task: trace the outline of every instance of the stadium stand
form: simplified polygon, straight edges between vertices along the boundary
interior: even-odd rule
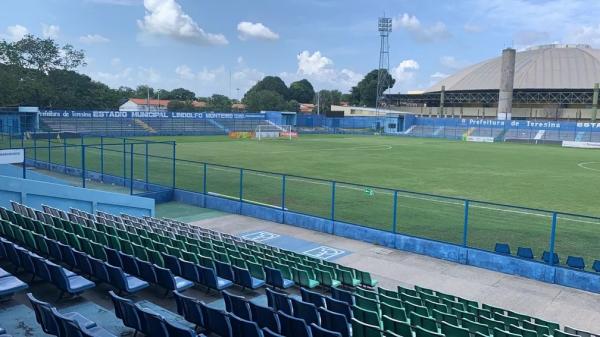
[[[117,317],[128,327],[149,336],[199,336],[197,330],[225,337],[250,336],[369,336],[481,336],[566,337],[572,335],[561,330],[558,324],[429,289],[416,286],[412,289],[399,286],[394,290],[377,287],[377,281],[367,272],[201,227],[173,220],[148,217],[118,216],[100,212],[95,215],[75,209],[68,212],[46,206],[41,211],[13,202],[13,210],[0,208],[0,249],[13,265],[57,286],[61,291],[76,295],[96,285],[71,270],[76,270],[125,293],[138,291],[152,283],[174,294],[178,314],[198,329],[182,325],[111,291],[110,296]],[[92,321],[93,317],[83,317],[74,313],[62,314],[50,305],[29,295],[39,323],[46,332],[59,336],[113,336]],[[195,284],[210,289],[220,290],[225,302],[225,310],[216,308],[181,293]],[[267,307],[223,290],[234,284],[243,289],[258,288],[270,283],[274,289],[266,288]],[[300,285],[300,298],[274,288],[288,288],[294,285]],[[325,293],[308,290],[319,286],[325,289]],[[60,264],[51,262],[41,256],[47,256]],[[500,249],[511,249],[500,245]]]

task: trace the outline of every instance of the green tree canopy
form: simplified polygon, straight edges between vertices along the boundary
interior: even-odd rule
[[[227,112],[231,111],[231,109],[232,101],[226,96],[218,94],[214,94],[209,98],[208,102],[209,108],[214,111],[221,112]]]
[[[351,100],[352,104],[357,105],[362,105],[372,107],[376,105],[377,88],[378,70],[373,70],[367,74],[356,86],[351,88]],[[386,83],[389,85],[383,90],[393,87],[395,83],[395,80],[389,73],[385,72],[385,76],[387,77]]]
[[[194,92],[183,88],[176,88],[167,93],[169,94],[168,95],[166,99],[185,100],[192,100],[196,99],[196,96]],[[161,97],[162,99],[162,94]]]
[[[341,100],[342,94],[339,90],[320,90],[318,94],[319,94],[319,110],[321,114],[328,114],[331,110],[331,105],[339,105]],[[316,97],[315,99],[315,105],[317,102]]]
[[[263,90],[272,91],[282,96],[284,100],[287,100],[289,96],[289,90],[285,83],[279,77],[275,76],[266,76],[260,81],[255,84],[246,94],[256,91],[261,91]]]
[[[287,103],[282,95],[274,91],[270,90],[250,90],[245,96],[242,103],[246,104],[248,111],[262,111],[264,110],[269,111],[286,110],[287,106]]]
[[[307,79],[302,79],[302,80],[291,83],[289,91],[289,97],[294,100],[298,102],[305,103],[312,102],[314,97],[315,93],[314,89],[311,83]]]
[[[85,55],[83,50],[77,50],[73,46],[68,44],[61,47],[53,39],[42,39],[29,34],[18,41],[10,42],[4,40],[0,42],[0,62],[9,65],[25,68],[36,69],[44,73],[57,69],[70,70],[86,65],[85,60]]]

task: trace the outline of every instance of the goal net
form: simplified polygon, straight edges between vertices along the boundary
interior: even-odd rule
[[[297,133],[293,131],[291,125],[257,125],[255,132],[255,137],[259,140],[266,139],[279,138],[288,139],[290,140],[297,137]]]

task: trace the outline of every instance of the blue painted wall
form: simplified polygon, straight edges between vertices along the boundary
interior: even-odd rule
[[[43,204],[66,210],[72,207],[77,208],[89,212],[94,212],[98,210],[114,213],[126,213],[138,216],[143,216],[154,215],[155,207],[155,203],[153,199],[133,196],[63,185],[5,176],[0,176],[0,206],[11,208],[10,201],[12,200],[26,204],[32,207],[40,209]]]

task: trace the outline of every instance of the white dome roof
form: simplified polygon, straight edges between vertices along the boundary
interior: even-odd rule
[[[593,49],[586,45],[548,45],[528,49],[516,53],[514,89],[592,89],[594,84],[600,82],[600,49]],[[468,67],[442,80],[426,90],[426,92],[440,91],[443,84],[446,91],[493,90],[498,90],[500,83],[501,56]]]

